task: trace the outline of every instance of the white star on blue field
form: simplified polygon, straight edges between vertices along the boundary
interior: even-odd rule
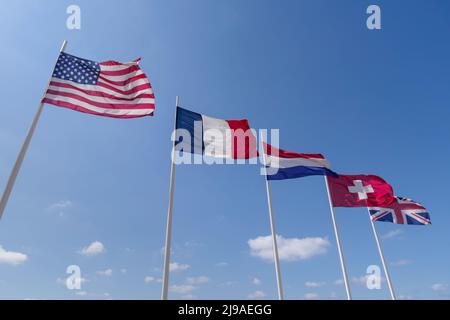
[[[127,62],[142,57],[140,64],[152,83],[156,99],[155,116],[136,119],[116,119],[94,116],[46,104],[0,226],[0,299],[160,299],[170,168],[171,134],[174,126],[175,96],[179,94],[181,106],[198,113],[222,119],[248,119],[252,128],[280,129],[280,148],[301,153],[322,153],[331,162],[333,171],[345,174],[377,174],[392,185],[397,196],[411,198],[424,205],[430,211],[432,226],[407,226],[378,221],[377,226],[397,297],[404,299],[450,299],[448,185],[450,178],[449,118],[450,84],[449,3],[444,1],[407,1],[385,1],[287,1],[262,0],[135,1],[75,1],[81,9],[81,30],[66,29],[68,1],[4,1],[0,19],[2,75],[0,79],[0,193],[5,185],[54,67],[62,41],[68,39],[66,53],[92,61],[113,60]],[[176,166],[172,257],[169,298],[178,299],[277,299],[277,293],[264,180],[257,165],[203,165]],[[281,269],[286,299],[346,299],[323,177],[308,177],[271,183],[277,232],[280,236]],[[365,287],[367,266],[381,265],[366,208],[335,209],[354,299],[390,299],[386,281],[382,281],[380,290]],[[373,3],[381,7],[382,30],[368,30],[366,8]],[[82,279],[80,290],[68,290],[65,285],[68,265],[80,266]],[[72,81],[95,81],[97,67],[89,65],[90,70],[73,69]]]
[[[98,77],[100,73],[100,66],[98,62],[78,58],[63,52],[59,57],[56,63],[52,76],[60,79],[72,81],[83,84],[92,85],[96,85]]]

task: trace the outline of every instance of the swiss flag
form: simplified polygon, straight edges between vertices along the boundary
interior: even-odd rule
[[[328,183],[333,206],[336,207],[382,207],[389,206],[394,200],[394,195],[392,187],[383,179],[374,175],[339,175],[335,177],[331,176],[327,176]]]

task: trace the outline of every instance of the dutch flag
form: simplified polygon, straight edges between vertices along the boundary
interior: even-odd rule
[[[263,142],[265,157],[266,175],[268,180],[280,180],[297,178],[314,175],[327,175],[336,176],[337,174],[330,169],[330,163],[320,154],[304,154],[287,151],[279,149]]]

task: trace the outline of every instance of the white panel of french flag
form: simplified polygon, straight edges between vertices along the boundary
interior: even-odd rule
[[[187,152],[201,154],[208,156],[219,158],[244,159],[254,158],[258,155],[256,147],[256,139],[250,130],[248,120],[244,119],[240,120],[225,120],[211,117],[178,107],[177,112],[176,128],[187,130],[191,136],[191,146],[182,141],[176,143],[177,149],[181,149]],[[248,137],[245,141],[238,138],[238,134],[247,133]],[[200,124],[201,132],[196,132],[195,127],[196,122]]]

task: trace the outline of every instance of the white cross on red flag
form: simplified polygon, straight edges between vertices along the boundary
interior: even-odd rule
[[[380,207],[387,206],[394,201],[394,195],[392,187],[383,179],[374,175],[338,175],[337,177],[331,176],[327,176],[333,207]]]

